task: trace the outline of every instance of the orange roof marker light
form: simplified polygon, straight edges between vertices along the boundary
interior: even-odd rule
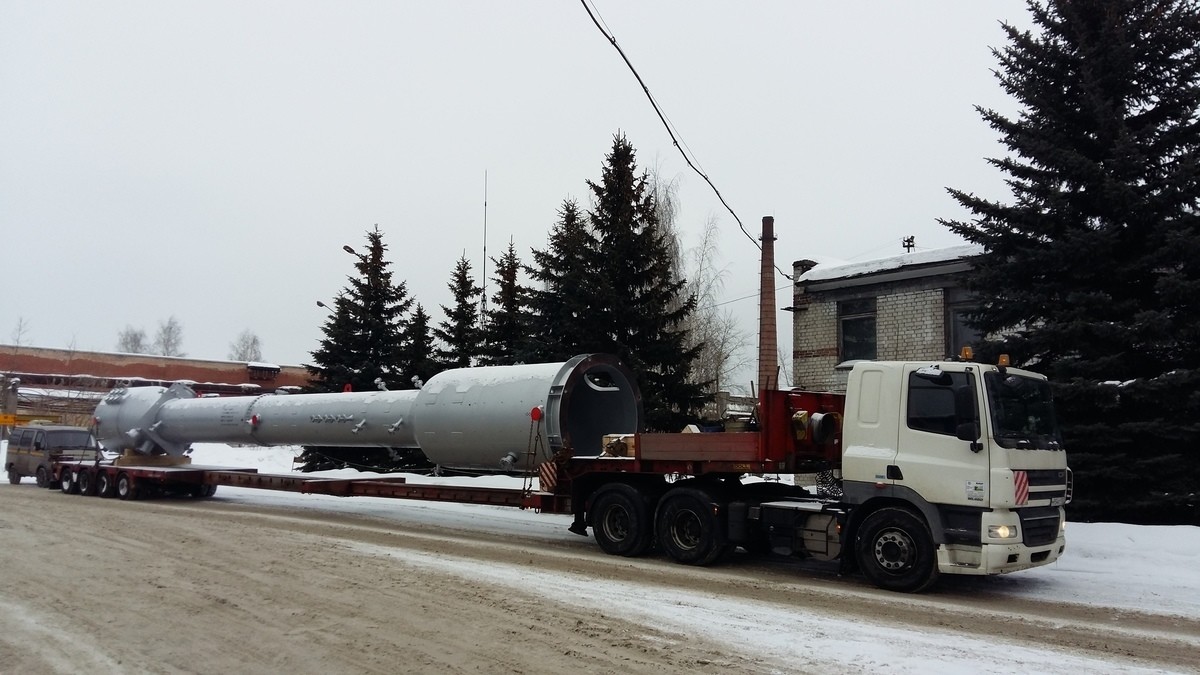
[[[973,361],[974,357],[973,350],[971,346],[962,346],[960,353],[960,360],[965,361]]]

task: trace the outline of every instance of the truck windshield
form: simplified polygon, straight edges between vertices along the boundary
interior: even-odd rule
[[[72,449],[81,448],[88,449],[97,447],[91,433],[86,430],[63,430],[48,432],[48,437],[51,447],[59,449]]]
[[[985,376],[991,421],[996,442],[1003,448],[1062,450],[1061,437],[1055,415],[1049,384],[1042,380],[1008,373],[988,372]]]

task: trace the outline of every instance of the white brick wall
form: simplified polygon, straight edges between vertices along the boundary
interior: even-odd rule
[[[838,361],[837,302],[811,302],[804,311],[795,311],[793,318],[793,349],[794,381],[800,386],[807,389],[828,390],[833,388],[833,373]]]
[[[877,357],[881,360],[940,359],[945,357],[945,317],[942,289],[927,290],[880,296],[877,300]]]
[[[882,292],[876,299],[877,358],[881,360],[940,359],[945,357],[946,333],[943,289],[936,288],[906,292],[898,289]],[[839,360],[837,301],[821,301],[816,297],[797,293],[794,306],[806,308],[793,314],[793,362],[795,383],[801,388],[819,390],[844,390],[846,377],[833,371]]]

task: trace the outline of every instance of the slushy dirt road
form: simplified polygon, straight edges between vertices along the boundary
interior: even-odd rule
[[[1131,668],[1185,672],[1200,666],[1195,645],[1200,636],[1200,621],[1078,605],[1060,605],[993,594],[981,580],[950,579],[925,596],[899,595],[876,590],[859,578],[838,578],[829,567],[749,559],[705,570],[680,566],[655,557],[633,560],[604,556],[590,539],[496,532],[471,518],[456,518],[457,527],[342,512],[335,506],[301,510],[216,496],[209,500],[163,499],[129,502],[61,494],[28,484],[0,486],[0,673],[86,672],[391,673],[713,673],[857,671],[853,659],[816,654],[803,662],[788,662],[708,636],[671,630],[620,610],[577,603],[568,590],[556,598],[538,585],[546,572],[593,580],[600,587],[613,580],[643,584],[657,592],[714,596],[746,606],[771,605],[800,608],[843,622],[867,618],[910,631],[949,632],[984,641],[999,635],[1009,644]],[[472,578],[471,567],[490,571]]]

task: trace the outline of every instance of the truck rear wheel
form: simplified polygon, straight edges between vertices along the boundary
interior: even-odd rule
[[[887,507],[870,514],[859,527],[856,539],[856,553],[859,566],[865,576],[878,587],[898,592],[918,592],[930,586],[938,577],[935,547],[929,530],[924,521],[909,511],[901,508]]]
[[[618,484],[603,489],[594,499],[591,511],[593,533],[601,549],[609,554],[633,557],[644,554],[653,542],[653,521],[647,501],[633,486]]]
[[[119,498],[123,500],[131,500],[137,498],[137,491],[134,486],[132,478],[126,473],[123,472],[118,475],[116,483],[116,493]]]
[[[35,478],[36,476],[36,483],[38,487],[47,488],[52,487],[48,470],[43,466],[39,466],[36,471]]]
[[[65,494],[74,494],[78,492],[78,484],[72,471],[68,468],[63,468],[60,473],[60,479],[59,483],[61,491]]]
[[[660,504],[656,518],[656,532],[659,545],[668,556],[677,562],[692,565],[707,565],[716,561],[729,551],[731,547],[727,542],[724,512],[724,505],[720,504],[704,491],[692,488],[676,488],[665,495]]]
[[[99,471],[96,477],[96,491],[97,495],[103,498],[109,498],[113,496],[114,492],[114,482],[108,471]]]
[[[7,472],[7,476],[9,483],[15,485],[20,483],[21,478],[21,474],[14,469],[9,468]]]

